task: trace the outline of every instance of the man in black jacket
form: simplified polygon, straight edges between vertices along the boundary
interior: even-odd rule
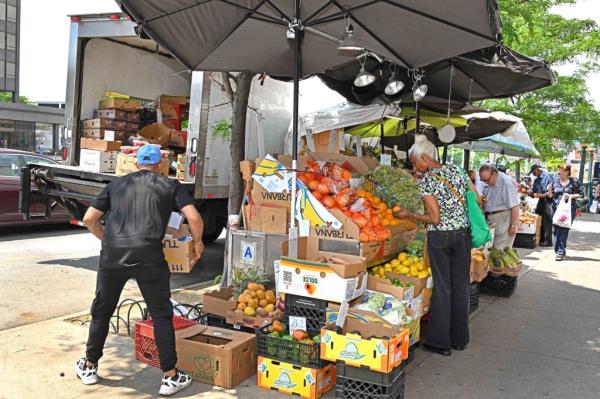
[[[195,207],[191,196],[179,182],[159,174],[161,159],[160,147],[147,145],[138,149],[137,162],[139,171],[111,182],[92,203],[84,217],[85,226],[102,242],[97,280],[96,295],[91,308],[91,321],[85,357],[78,360],[75,369],[78,377],[86,385],[96,384],[99,380],[97,373],[99,360],[102,356],[111,318],[119,300],[124,284],[131,278],[135,278],[154,322],[155,341],[158,349],[161,369],[164,373],[158,394],[169,396],[190,385],[192,377],[176,369],[177,358],[173,320],[173,311],[170,299],[170,271],[164,256],[162,243],[172,211],[181,211],[188,221],[194,240],[195,262],[199,260],[204,250],[202,239],[203,221]],[[100,222],[105,213],[105,226]]]

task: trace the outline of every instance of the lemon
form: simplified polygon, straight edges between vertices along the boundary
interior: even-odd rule
[[[404,266],[411,266],[412,264],[412,262],[408,259],[407,259],[403,261],[402,264]]]
[[[400,274],[406,275],[410,273],[410,269],[411,268],[404,266],[400,269]]]
[[[433,275],[432,274],[431,268],[428,268],[427,271],[429,276]]]
[[[381,277],[385,277],[385,270],[382,268],[380,268],[378,272],[378,275]]]
[[[406,260],[406,259],[408,256],[405,252],[401,252],[398,257],[398,260],[402,261]]]
[[[392,265],[388,263],[386,265],[385,263],[384,270],[385,271],[392,271]]]
[[[428,275],[426,271],[421,271],[419,272],[418,273],[418,278],[424,278],[428,277]]]
[[[391,259],[391,265],[394,266],[401,264],[399,263],[401,262],[397,259],[393,259],[392,261]]]
[[[418,270],[414,269],[415,270],[411,270],[410,276],[417,278],[419,274]]]
[[[413,265],[414,266],[410,266],[410,270],[411,274],[419,273],[417,272],[419,271],[417,267]]]
[[[427,269],[423,262],[418,262],[417,265],[418,270],[421,271],[425,271]]]

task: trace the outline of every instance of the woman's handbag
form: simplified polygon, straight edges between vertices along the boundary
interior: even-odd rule
[[[445,184],[449,188],[459,201],[465,208],[470,224],[471,243],[473,248],[480,248],[492,239],[492,235],[484,215],[477,201],[477,197],[476,193],[469,189],[466,193],[466,200],[460,196],[458,192],[447,180],[440,176],[435,174],[430,174]]]
[[[571,228],[572,222],[572,210],[571,197],[569,196],[564,200],[561,198],[553,217],[552,222],[554,225],[565,228]]]

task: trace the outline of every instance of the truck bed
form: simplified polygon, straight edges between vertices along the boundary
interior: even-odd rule
[[[104,188],[108,183],[120,177],[113,174],[92,172],[82,170],[77,166],[37,164],[33,163],[28,165],[31,169],[34,176],[44,182],[49,187],[59,190],[65,194],[63,196],[78,199],[91,200],[97,196]],[[194,189],[194,183],[189,183],[181,182],[192,194]]]

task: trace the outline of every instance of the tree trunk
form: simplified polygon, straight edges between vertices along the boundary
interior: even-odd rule
[[[230,151],[231,157],[231,166],[229,190],[229,197],[228,210],[229,214],[238,214],[240,210],[243,198],[244,187],[239,165],[245,158],[245,143],[246,123],[247,109],[253,74],[249,72],[241,72],[236,76],[235,89],[233,93],[232,110]]]

